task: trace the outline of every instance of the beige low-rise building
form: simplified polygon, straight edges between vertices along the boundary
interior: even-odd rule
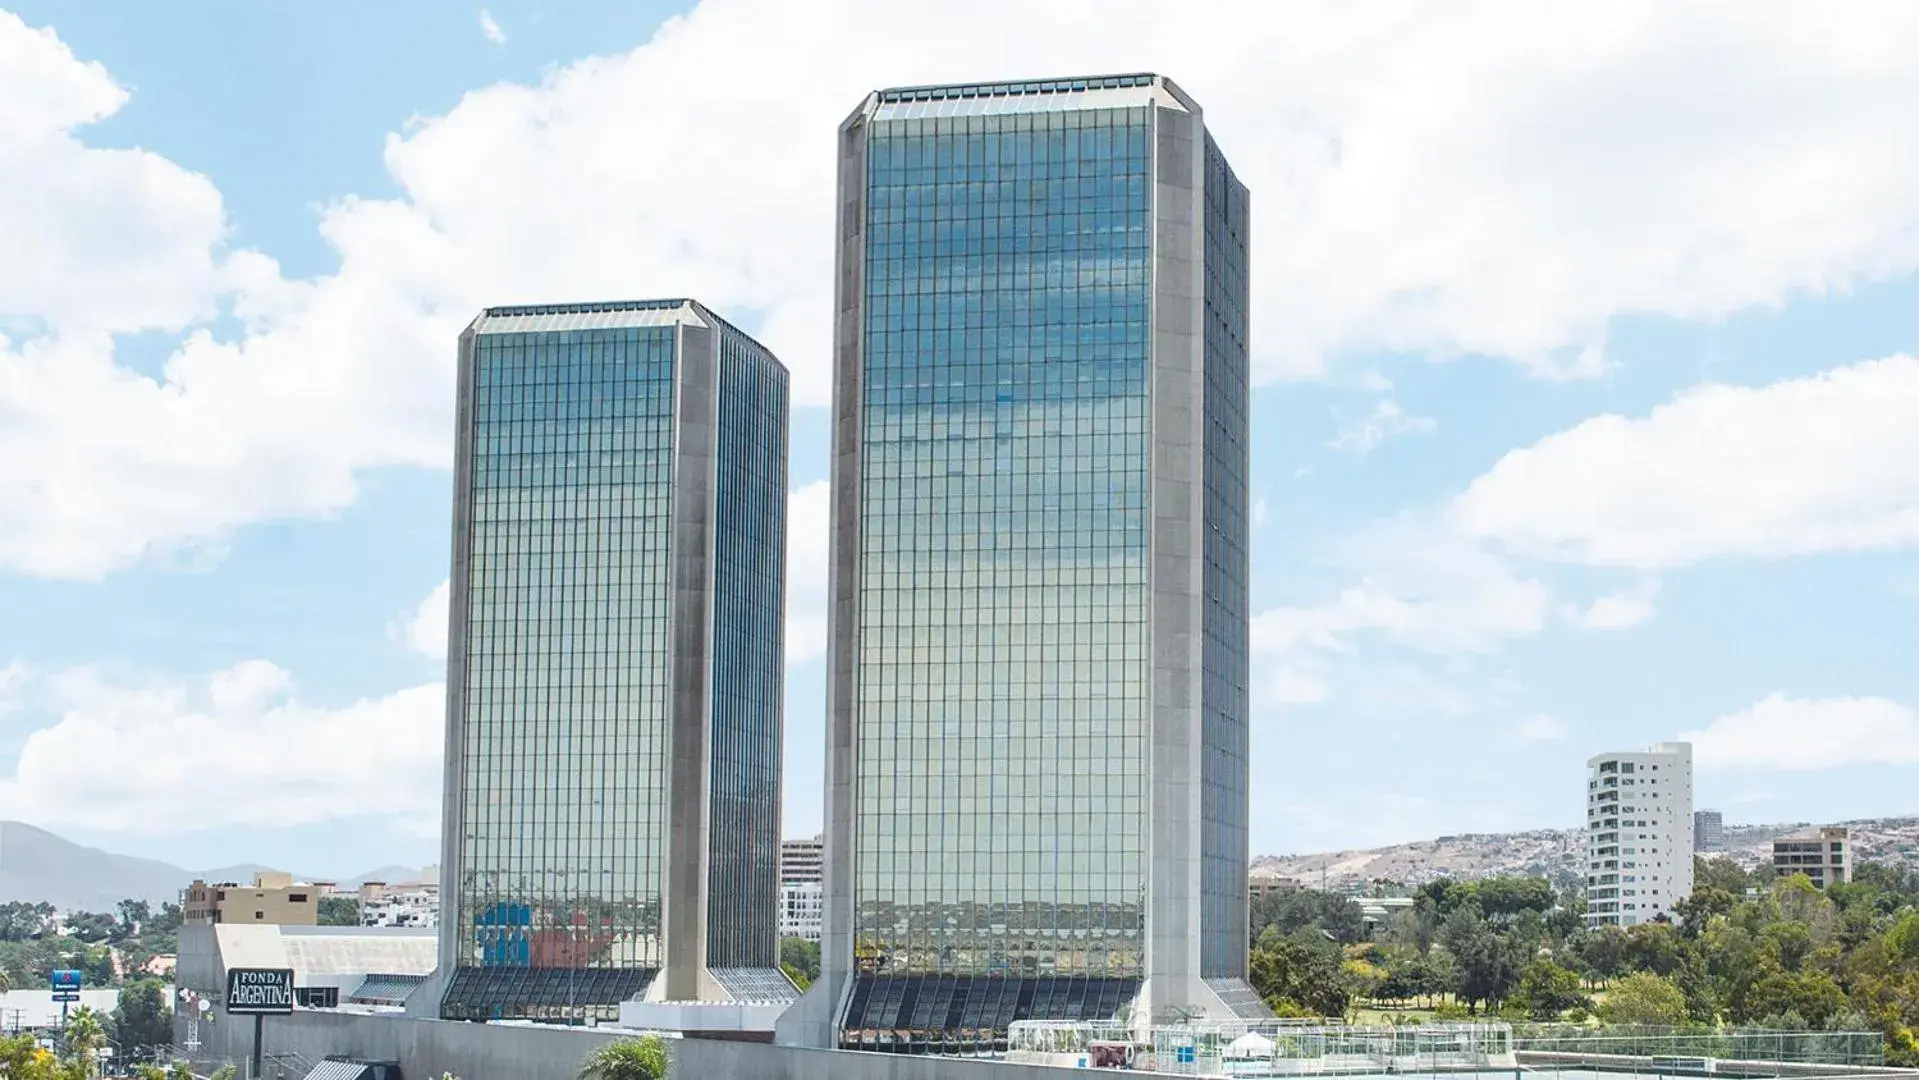
[[[1782,877],[1802,873],[1816,886],[1823,888],[1830,884],[1851,882],[1852,877],[1849,844],[1849,830],[1845,827],[1825,827],[1774,839],[1772,847],[1772,863],[1776,874]]]
[[[250,887],[232,883],[211,883],[196,879],[183,893],[182,919],[187,923],[313,926],[318,922],[318,891],[314,886],[295,882],[290,875],[276,871],[261,871]]]

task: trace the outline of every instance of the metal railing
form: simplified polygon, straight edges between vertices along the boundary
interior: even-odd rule
[[[1700,1029],[1619,1025],[1593,1026],[1573,1024],[1514,1024],[1513,1029],[1514,1050],[1524,1053],[1586,1054],[1654,1058],[1688,1058],[1761,1063],[1838,1065],[1848,1067],[1880,1067],[1885,1065],[1884,1035],[1871,1031],[1798,1031],[1748,1028]]]

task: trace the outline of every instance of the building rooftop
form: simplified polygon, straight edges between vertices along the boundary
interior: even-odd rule
[[[924,118],[998,115],[1151,106],[1197,112],[1199,107],[1168,79],[1148,72],[1078,77],[887,88],[870,95],[865,109],[874,120],[899,120]]]
[[[486,308],[469,328],[471,332],[482,334],[540,332],[591,329],[616,329],[681,325],[711,326],[715,320],[710,311],[691,299],[672,298],[650,300],[499,306]]]
[[[297,981],[316,975],[381,973],[395,975],[429,975],[437,962],[437,931],[430,928],[404,927],[350,927],[219,924],[213,927],[224,967],[274,967],[295,969]]]

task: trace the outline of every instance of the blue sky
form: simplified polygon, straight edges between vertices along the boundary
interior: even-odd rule
[[[870,87],[903,83],[1151,68],[1197,96],[1254,199],[1255,851],[1278,854],[1579,820],[1587,755],[1697,734],[1700,801],[1741,822],[1919,813],[1919,556],[1919,137],[1919,23],[1904,4],[1817,17],[1624,4],[1552,21],[1519,6],[1461,5],[1449,17],[1220,0],[1210,18],[1183,22],[1131,0],[1106,6],[1097,35],[1066,0],[1019,5],[1024,37],[1009,41],[987,2],[975,27],[878,0],[706,0],[705,4],[349,2],[307,8],[0,1],[0,810],[87,842],[200,867],[255,860],[326,875],[434,859],[447,543],[453,335],[482,303],[695,294],[763,336],[793,368],[795,387],[787,781],[789,831],[817,828],[822,701],[823,548],[832,129]]]

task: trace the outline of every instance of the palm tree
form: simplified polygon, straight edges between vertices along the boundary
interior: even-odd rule
[[[637,1040],[621,1040],[602,1046],[589,1055],[580,1075],[581,1080],[664,1080],[667,1072],[667,1051],[664,1040],[659,1035],[649,1035]]]
[[[90,1077],[94,1076],[98,1059],[97,1051],[108,1043],[105,1030],[98,1013],[89,1007],[81,1006],[69,1018],[64,1034],[64,1041],[68,1053],[83,1064],[83,1075]]]

